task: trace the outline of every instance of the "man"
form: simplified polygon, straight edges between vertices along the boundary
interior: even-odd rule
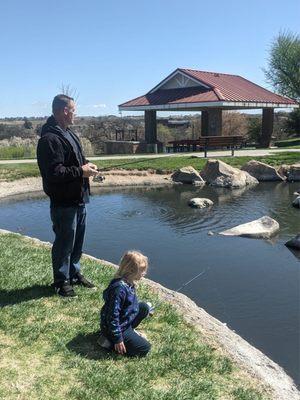
[[[72,297],[76,296],[73,285],[77,284],[89,288],[95,287],[80,273],[80,260],[83,245],[86,221],[86,213],[85,204],[89,202],[89,177],[97,175],[97,166],[89,162],[85,159],[79,139],[69,126],[73,124],[76,110],[74,99],[65,95],[56,95],[51,106],[53,114],[42,128],[41,135],[37,148],[37,159],[43,182],[43,189],[50,198],[50,212],[55,238],[52,248],[52,262],[54,282],[53,286],[57,294],[66,297]]]

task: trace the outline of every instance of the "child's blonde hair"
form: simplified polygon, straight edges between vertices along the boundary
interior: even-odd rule
[[[148,267],[148,258],[138,251],[131,250],[126,252],[125,252],[121,259],[119,264],[119,268],[115,276],[117,278],[124,278],[130,281],[134,281],[140,271],[146,271]]]

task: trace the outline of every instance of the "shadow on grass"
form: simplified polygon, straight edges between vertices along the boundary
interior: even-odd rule
[[[33,285],[35,286],[28,287],[21,289],[17,289],[9,291],[7,290],[0,290],[0,307],[18,304],[27,301],[35,299],[39,299],[45,297],[50,297],[54,295],[54,289],[47,285]]]
[[[99,337],[99,332],[95,332],[87,334],[79,334],[68,343],[66,347],[71,351],[85,358],[93,360],[110,359],[117,359],[119,356],[113,352],[103,349],[97,344],[97,340]]]

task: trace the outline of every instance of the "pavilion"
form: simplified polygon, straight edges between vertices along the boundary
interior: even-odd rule
[[[295,108],[299,107],[298,103],[294,100],[274,93],[238,75],[200,71],[189,69],[178,68],[152,89],[144,95],[119,105],[119,111],[144,111],[145,119],[145,139],[148,144],[157,143],[156,111],[201,111],[202,136],[222,136],[222,110],[257,109],[262,109],[262,125],[261,146],[268,147],[273,133],[274,108]]]

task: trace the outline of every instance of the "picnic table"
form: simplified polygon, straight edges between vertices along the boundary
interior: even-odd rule
[[[194,151],[204,151],[204,156],[207,157],[207,152],[208,150],[224,148],[231,150],[231,155],[234,156],[234,150],[237,148],[241,148],[245,141],[244,137],[240,135],[234,136],[202,136],[197,139],[184,139],[171,141],[167,142],[172,145],[167,147],[168,153],[173,147],[173,152]]]

